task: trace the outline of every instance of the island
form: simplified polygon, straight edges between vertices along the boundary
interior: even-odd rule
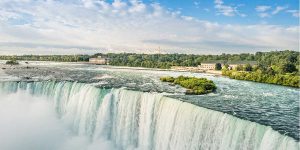
[[[160,80],[163,82],[169,82],[173,84],[183,86],[181,87],[187,88],[186,94],[193,95],[200,95],[210,93],[216,90],[217,88],[213,81],[205,78],[198,78],[194,77],[180,76],[176,78],[169,76],[165,77],[160,77]]]
[[[8,60],[8,62],[7,60],[5,64],[8,65],[19,65],[18,61],[14,60]]]

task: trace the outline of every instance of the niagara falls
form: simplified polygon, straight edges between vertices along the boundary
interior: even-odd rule
[[[299,0],[0,0],[0,150],[300,150],[300,21]]]
[[[173,149],[177,150],[190,149],[264,149],[277,150],[286,149],[291,150],[298,149],[299,141],[298,127],[299,117],[297,113],[299,107],[297,99],[299,91],[294,88],[235,80],[213,75],[197,73],[140,69],[98,66],[88,64],[32,62],[25,67],[8,68],[1,72],[0,93],[1,97],[0,126],[1,135],[0,149],[10,149],[14,150],[21,149],[57,149],[61,150],[78,149],[86,149],[90,150],[99,149],[115,150],[120,149]],[[187,76],[205,77],[215,82],[218,88],[214,93],[203,95],[185,95],[184,88],[177,86],[171,86],[167,83],[160,82],[159,77],[167,75],[178,76],[183,74]]]

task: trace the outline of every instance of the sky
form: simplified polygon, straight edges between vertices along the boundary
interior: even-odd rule
[[[299,0],[293,0],[142,0],[22,0],[0,0],[0,55],[23,54],[91,54],[99,52],[106,53],[112,52],[117,53],[125,52],[142,53],[178,53],[201,54],[242,53],[254,53],[258,51],[287,50],[299,50]]]

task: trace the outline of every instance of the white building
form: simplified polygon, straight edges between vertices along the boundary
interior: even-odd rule
[[[89,63],[101,65],[104,65],[109,64],[109,59],[108,58],[104,58],[100,56],[96,57],[98,58],[91,58],[89,59]]]
[[[216,64],[218,63],[200,63],[202,64],[198,66],[199,69],[204,70],[215,70]],[[223,64],[221,64],[221,67],[223,67]]]

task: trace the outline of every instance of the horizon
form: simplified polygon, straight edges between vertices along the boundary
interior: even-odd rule
[[[286,50],[299,51],[299,2],[295,0],[282,1],[278,0],[237,1],[229,0],[194,0],[182,1],[176,0],[172,2],[165,0],[56,0],[36,1],[32,0],[2,0],[0,6],[0,55],[64,55],[106,53],[143,53],[147,54],[162,53],[173,53],[207,55],[249,53]]]
[[[18,54],[12,54],[4,55],[0,54],[0,56],[31,56],[29,55],[36,56],[63,56],[80,55],[86,55],[90,56],[100,54],[105,54],[103,55],[112,54],[130,54],[147,55],[170,55],[174,54],[183,55],[194,55],[205,56],[210,55],[217,56],[225,54],[226,55],[236,55],[247,54],[251,54],[256,55],[256,53],[260,52],[264,53],[277,52],[282,52],[287,51],[296,52],[300,53],[299,51],[291,50],[271,50],[269,51],[258,51],[250,53],[245,52],[237,53],[230,53],[212,54],[203,54],[185,53],[141,53],[123,52],[117,52],[101,53],[85,54],[81,53],[83,54]]]

